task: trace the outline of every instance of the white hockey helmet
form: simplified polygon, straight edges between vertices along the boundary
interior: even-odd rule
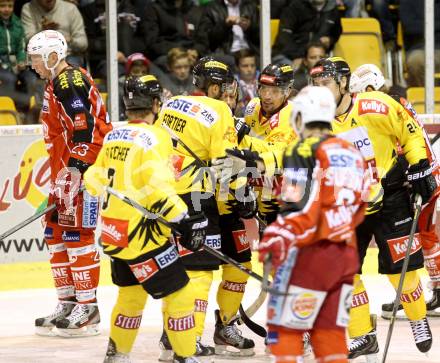
[[[67,43],[62,33],[54,30],[45,30],[38,33],[31,37],[28,43],[27,47],[27,51],[28,55],[41,55],[45,66],[48,69],[53,73],[53,71],[58,65],[60,61],[66,58],[67,52]],[[58,60],[54,66],[50,68],[48,66],[48,60],[51,53],[54,52],[58,55]]]
[[[372,64],[365,64],[360,66],[352,73],[350,81],[349,90],[351,93],[366,92],[368,86],[373,87],[376,91],[380,89],[385,83],[385,79],[380,69],[376,65]]]
[[[291,126],[297,131],[301,133],[306,125],[313,122],[326,122],[330,124],[335,117],[336,105],[333,94],[327,87],[307,86],[301,90],[293,100],[291,119],[290,118]],[[297,129],[296,120],[298,114],[301,114],[302,123],[300,131]]]

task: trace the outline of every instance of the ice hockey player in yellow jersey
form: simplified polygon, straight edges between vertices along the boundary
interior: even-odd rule
[[[369,244],[373,236],[379,249],[379,273],[386,274],[393,286],[397,288],[405,252],[405,241],[408,237],[414,215],[411,200],[418,193],[426,204],[437,187],[429,162],[421,125],[405,109],[401,104],[382,92],[372,92],[353,94],[349,93],[350,68],[342,58],[335,57],[320,60],[310,72],[314,85],[327,87],[333,92],[337,105],[336,118],[332,124],[332,129],[336,135],[353,143],[362,153],[368,164],[372,186],[365,220],[357,229],[358,252],[362,264]],[[411,254],[403,286],[401,301],[411,326],[417,348],[426,353],[432,346],[432,336],[426,316],[426,308],[423,291],[418,274],[416,270],[423,267],[423,256],[420,243],[416,234],[414,250]],[[354,339],[350,345],[349,359],[377,353],[379,349],[377,343],[374,319],[370,319],[369,300],[362,282],[357,274],[354,288],[349,328],[350,337]],[[409,164],[407,177],[397,163],[398,156],[397,143],[401,146],[406,159]],[[412,189],[406,187],[408,181]]]
[[[231,111],[226,103],[220,100],[222,94],[234,85],[233,74],[227,65],[210,57],[203,57],[195,66],[193,72],[194,84],[207,96],[176,96],[167,101],[162,108],[157,123],[170,130],[192,151],[190,152],[179,143],[175,144],[174,164],[177,178],[176,189],[187,205],[190,212],[202,210],[209,220],[205,244],[226,253],[219,222],[219,214],[216,197],[216,181],[209,167],[211,159],[224,157],[226,149],[237,147],[237,135]],[[216,331],[214,339],[217,353],[221,354],[226,352],[226,347],[232,345],[242,354],[253,354],[254,342],[242,337],[236,330],[235,325],[228,325],[231,318],[235,315],[238,308],[247,278],[241,272],[226,264],[223,268],[223,281],[227,293],[241,296],[238,303],[229,296],[217,295],[220,310],[216,312]],[[180,255],[191,279],[198,287],[195,297],[195,312],[198,347],[197,354],[203,356],[215,354],[213,348],[202,344],[200,340],[203,332],[209,292],[213,277],[213,270],[219,269],[220,261],[205,251],[201,250],[194,253],[184,248],[180,248]],[[230,201],[232,207],[243,216],[253,216],[256,209],[256,203],[234,199]],[[164,333],[160,341],[161,353],[159,360],[166,361],[170,359],[170,346]],[[233,194],[236,187],[245,187],[245,177],[242,182],[237,181],[230,187]],[[230,307],[237,305],[235,311]]]
[[[127,362],[140,325],[147,295],[157,299],[162,298],[164,325],[175,353],[174,362],[199,362],[193,356],[196,351],[196,334],[194,314],[194,285],[188,277],[175,245],[169,242],[171,231],[153,218],[147,218],[130,206],[114,196],[107,193],[101,212],[102,231],[101,240],[105,253],[111,257],[112,280],[119,288],[119,295],[112,312],[109,343],[105,363]],[[103,195],[106,186],[112,187],[172,223],[181,234],[180,243],[190,250],[196,250],[202,247],[205,238],[207,221],[203,214],[189,216],[187,207],[174,190],[174,176],[170,160],[173,149],[168,133],[159,127],[152,125],[160,109],[162,89],[155,77],[147,75],[139,78],[128,78],[125,85],[124,101],[129,121],[127,125],[115,129],[106,136],[103,147],[94,165],[90,167],[85,175],[86,188],[93,196]]]
[[[289,100],[293,87],[293,70],[291,66],[287,64],[278,65],[274,64],[269,64],[262,71],[258,80],[258,93],[259,97],[252,99],[247,106],[245,112],[245,122],[250,128],[249,137],[245,136],[239,145],[240,149],[248,149],[259,154],[264,152],[278,150],[284,150],[288,144],[294,140],[297,136],[290,124],[290,118],[292,110],[292,104]],[[275,220],[279,208],[275,192],[275,190],[280,179],[276,176],[266,180],[262,177],[255,180],[256,184],[256,191],[259,195],[259,211],[262,218],[268,224]],[[257,142],[260,140],[264,142]]]

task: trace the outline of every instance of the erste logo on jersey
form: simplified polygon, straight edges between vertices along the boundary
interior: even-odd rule
[[[361,126],[352,129],[345,132],[339,133],[338,136],[339,137],[352,143],[361,153],[364,158],[368,160],[375,157],[374,150],[366,128],[367,127]]]
[[[389,107],[384,103],[378,100],[366,99],[361,99],[363,100],[359,100],[358,107],[358,113],[359,115],[368,114],[380,114],[387,115],[389,111]]]
[[[218,118],[218,114],[213,110],[205,105],[194,103],[187,99],[179,98],[175,98],[168,101],[165,107],[179,112],[194,118],[201,123],[208,127],[212,126],[216,122]]]
[[[145,150],[148,150],[154,146],[159,142],[154,134],[148,130],[135,127],[124,127],[115,129],[106,135],[104,143],[111,141],[120,141],[131,142],[141,147]]]

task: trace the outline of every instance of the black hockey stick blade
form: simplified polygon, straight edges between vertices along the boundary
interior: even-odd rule
[[[267,334],[267,332],[265,328],[251,320],[247,315],[241,304],[240,303],[239,312],[240,316],[240,320],[252,331],[256,334],[261,337],[266,338]]]

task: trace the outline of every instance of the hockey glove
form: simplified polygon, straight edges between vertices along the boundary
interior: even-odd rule
[[[202,213],[194,215],[185,217],[180,222],[175,225],[176,230],[181,234],[180,236],[179,243],[185,248],[192,251],[197,251],[204,245],[208,223],[206,216]]]
[[[247,219],[254,218],[258,211],[258,207],[256,195],[252,187],[246,186],[238,190],[237,189],[235,193],[237,200],[234,209],[236,211],[240,218]]]
[[[266,228],[259,245],[259,261],[264,262],[269,254],[273,267],[276,269],[285,261],[288,255],[289,249],[295,248],[295,235],[287,228],[289,227],[276,221]]]
[[[238,145],[239,145],[244,137],[244,136],[249,134],[251,129],[250,128],[246,123],[244,119],[242,118],[235,118],[234,116],[235,128],[237,133],[238,141]]]
[[[410,166],[408,170],[408,174],[407,178],[412,187],[413,196],[419,193],[422,198],[422,204],[427,203],[435,190],[437,186],[436,180],[432,174],[432,168],[427,159],[422,159],[416,164]]]
[[[245,162],[245,167],[248,168],[256,168],[257,166],[257,162],[258,160],[262,160],[257,152],[248,150],[246,149],[241,149],[236,148],[232,149],[226,149],[226,151],[227,155],[233,158],[237,158]]]

